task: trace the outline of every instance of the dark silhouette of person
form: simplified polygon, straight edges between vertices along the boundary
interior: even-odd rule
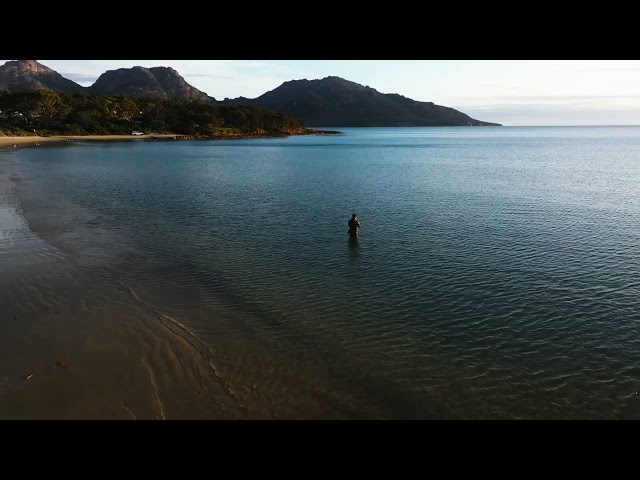
[[[357,218],[357,215],[354,213],[351,218],[348,222],[348,233],[351,239],[355,239],[358,237],[360,228],[360,223]]]

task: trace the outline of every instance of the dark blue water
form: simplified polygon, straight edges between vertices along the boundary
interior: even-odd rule
[[[640,418],[640,199],[640,127],[486,127],[478,128],[344,128],[345,135],[267,139],[169,142],[83,142],[14,151],[12,163],[18,193],[33,231],[71,257],[79,269],[103,273],[93,280],[106,297],[110,287],[128,290],[136,300],[175,321],[214,354],[223,350],[237,388],[249,391],[256,378],[272,375],[271,408],[277,418],[279,402],[292,403],[290,396],[298,396],[294,416],[305,418],[303,403],[349,405],[364,418]],[[347,220],[356,211],[363,226],[357,244],[348,241]],[[289,393],[299,383],[310,387]]]

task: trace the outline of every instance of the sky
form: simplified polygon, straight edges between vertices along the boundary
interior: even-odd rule
[[[431,102],[458,110],[475,119],[509,126],[612,125],[640,125],[640,60],[37,60],[42,64],[83,86],[90,86],[105,71],[136,66],[149,67],[172,67],[191,85],[218,100],[241,97],[255,98],[291,80],[312,80],[335,76],[372,88],[381,93],[396,93],[417,101]]]

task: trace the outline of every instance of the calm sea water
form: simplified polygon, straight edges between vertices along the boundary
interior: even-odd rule
[[[139,312],[126,326],[136,332],[136,322],[159,326],[187,341],[194,352],[155,357],[148,371],[179,361],[185,379],[190,359],[200,354],[220,390],[193,393],[192,400],[217,405],[195,416],[241,418],[640,418],[640,127],[484,127],[480,128],[344,128],[341,136],[182,142],[78,142],[21,149],[0,156],[0,168],[11,177],[20,207],[39,250],[10,275],[18,280],[27,267],[49,262],[51,270],[13,283],[3,300],[14,310],[62,309],[72,300],[76,317],[92,307],[110,312],[101,336],[117,330],[115,320],[124,309]],[[357,244],[348,241],[347,220],[356,211],[363,226]],[[176,399],[172,408],[165,406],[162,417],[188,416],[189,406]],[[141,347],[151,352],[165,335],[157,330]],[[64,256],[72,274],[59,282],[58,256]],[[47,290],[52,298],[35,306],[32,295]],[[157,406],[172,391],[156,390]]]

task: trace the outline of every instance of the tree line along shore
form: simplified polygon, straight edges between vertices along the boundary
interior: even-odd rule
[[[274,110],[253,106],[236,106],[214,105],[202,100],[136,98],[125,96],[112,97],[82,93],[60,93],[43,90],[19,92],[4,91],[0,91],[0,145],[7,146],[38,143],[42,141],[84,139],[88,140],[175,139],[249,138],[300,135],[336,134],[341,132],[310,129],[306,127],[301,120]]]

